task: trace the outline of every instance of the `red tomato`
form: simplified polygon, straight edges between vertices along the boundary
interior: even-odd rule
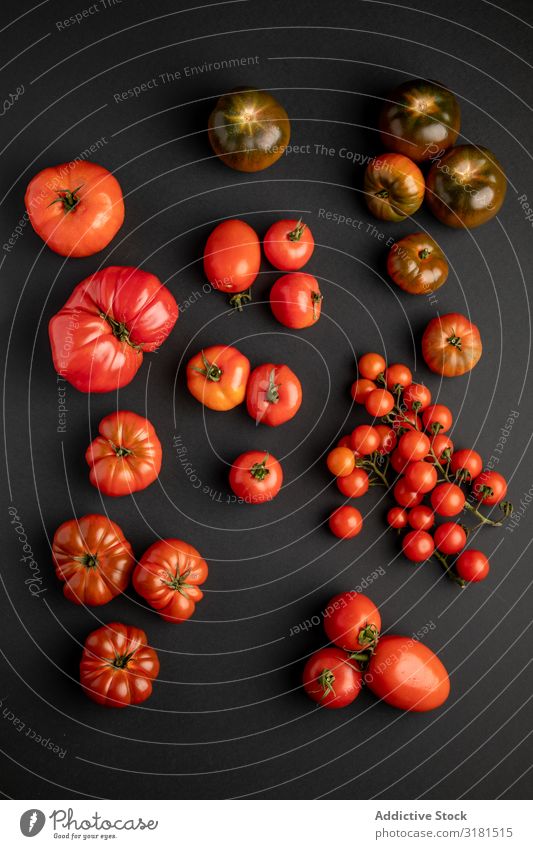
[[[133,576],[133,584],[138,594],[146,600],[148,604],[158,612],[162,619],[168,622],[179,622],[187,620],[193,615],[196,605],[204,596],[199,587],[206,581],[209,566],[194,547],[178,539],[164,539],[153,544],[143,555],[136,567]]]
[[[495,505],[505,498],[507,491],[507,482],[499,472],[486,470],[475,478],[473,485],[473,493],[478,500],[488,505]]]
[[[221,411],[229,411],[244,401],[250,370],[249,360],[234,347],[221,345],[206,348],[191,358],[187,366],[187,387],[191,394],[201,403],[210,409]]]
[[[215,289],[231,293],[240,293],[250,288],[258,275],[261,259],[260,243],[257,234],[246,222],[236,219],[231,219],[222,222],[212,231],[205,245],[203,259],[204,271],[209,282]]]
[[[362,674],[349,659],[345,652],[334,647],[319,650],[309,658],[304,668],[303,675],[303,683],[304,689],[309,698],[325,708],[331,709],[342,708],[353,702],[359,694],[362,684]]]
[[[386,368],[385,373],[385,377],[387,388],[394,391],[399,387],[406,388],[412,384],[412,374],[409,368],[403,364],[394,364]]]
[[[470,449],[459,449],[452,455],[450,466],[451,471],[455,474],[466,480],[472,480],[477,477],[481,473],[483,466],[483,462],[481,457],[478,452]]]
[[[395,529],[402,529],[406,527],[408,522],[408,512],[404,508],[398,507],[389,508],[387,515],[387,521],[390,526]]]
[[[368,455],[377,451],[380,445],[380,436],[378,432],[373,426],[365,425],[360,425],[353,430],[352,435],[352,449],[362,455]]]
[[[429,438],[423,433],[414,430],[410,430],[401,436],[398,445],[398,449],[401,455],[412,462],[423,460],[429,452],[431,444]]]
[[[432,535],[422,530],[412,530],[403,538],[402,547],[404,555],[412,562],[422,562],[428,559],[434,552],[435,546]]]
[[[146,700],[152,693],[152,680],[156,678],[159,672],[159,661],[156,651],[148,646],[146,634],[140,628],[113,622],[90,633],[85,642],[80,665],[80,682],[85,693],[92,700],[106,707],[125,707],[131,704],[138,704]]]
[[[392,422],[392,426],[395,431],[399,431],[401,429],[402,431],[417,430],[422,430],[422,423],[420,417],[412,411],[404,411],[399,415],[395,415]]]
[[[302,388],[299,379],[288,366],[269,363],[257,367],[252,372],[249,378],[246,391],[246,397],[247,411],[257,424],[261,423],[270,426],[278,426],[292,419],[298,411],[302,402]]]
[[[380,454],[387,455],[391,453],[395,447],[397,442],[397,439],[395,431],[387,425],[379,424],[374,426],[380,437],[380,444],[378,450]]]
[[[347,447],[351,450],[351,435],[346,435],[342,437],[341,438],[337,443],[337,447]]]
[[[345,477],[349,475],[354,471],[355,463],[355,457],[351,448],[343,447],[337,447],[329,452],[327,459],[327,465],[330,472],[337,477]]]
[[[445,522],[437,527],[434,533],[434,537],[435,545],[442,554],[449,555],[454,555],[461,551],[464,547],[466,543],[467,537],[465,530],[460,524],[453,522]]]
[[[409,463],[409,460],[403,457],[400,453],[398,448],[391,453],[390,458],[390,462],[392,467],[396,473],[401,474],[405,469]]]
[[[90,481],[102,494],[110,496],[122,496],[144,489],[156,480],[159,474],[162,460],[162,448],[153,425],[147,419],[129,411],[116,411],[103,418],[98,425],[99,435],[88,447],[85,458],[90,468]]]
[[[478,582],[483,580],[488,576],[490,569],[490,565],[486,555],[479,550],[469,549],[460,554],[455,563],[455,570],[458,576],[464,580],[470,582]]]
[[[273,500],[279,492],[283,481],[283,474],[281,466],[275,457],[267,453],[258,451],[247,451],[237,457],[230,470],[229,479],[230,486],[235,495],[244,502],[251,504],[258,504]]]
[[[378,645],[370,660],[365,677],[365,681],[369,689],[379,698],[394,707],[408,711],[425,712],[439,707],[447,700],[450,690],[449,677],[445,667],[440,660],[428,647],[408,636],[388,635],[380,638]]]
[[[287,272],[299,270],[308,262],[314,251],[314,238],[308,226],[300,220],[281,220],[273,224],[266,233],[263,245],[266,258],[273,266],[279,270]]]
[[[397,503],[403,507],[409,508],[417,506],[423,499],[423,494],[418,492],[411,491],[404,478],[400,478],[395,485],[393,491],[393,495]]]
[[[431,439],[431,449],[434,453],[437,459],[441,462],[445,462],[448,454],[452,456],[454,448],[452,440],[446,435],[442,434],[438,434]],[[430,453],[426,459],[430,462],[434,462],[433,455]]]
[[[122,190],[116,178],[105,168],[95,163],[79,160],[44,169],[32,179],[26,190],[25,203],[28,216],[35,231],[51,249],[62,256],[83,257],[92,255],[104,249],[114,237],[124,222],[124,206]]]
[[[64,582],[63,593],[68,600],[78,604],[93,606],[105,604],[125,590],[128,584],[135,561],[130,543],[126,540],[120,527],[104,515],[89,514],[78,519],[71,519],[59,526],[54,535],[52,546],[52,554],[57,578]]]
[[[435,466],[422,460],[421,461],[411,462],[406,468],[404,474],[406,483],[410,490],[424,494],[430,492],[435,486],[437,482],[437,472]]]
[[[376,385],[373,381],[363,378],[357,380],[352,384],[351,391],[352,397],[357,404],[364,404],[366,397],[373,391],[377,389]]]
[[[449,430],[453,422],[453,417],[451,412],[448,407],[440,404],[435,404],[427,407],[422,414],[422,419],[425,429],[435,434]]]
[[[420,504],[419,506],[415,506],[409,513],[408,518],[409,525],[415,530],[424,531],[429,531],[433,526],[435,522],[434,512],[427,506]]]
[[[376,389],[365,395],[365,408],[369,415],[375,418],[379,418],[387,416],[392,410],[395,404],[395,400],[391,392],[384,389]]]
[[[353,538],[361,532],[363,525],[363,519],[360,511],[353,507],[344,505],[338,508],[332,513],[329,519],[329,527],[332,533],[337,537],[343,539]]]
[[[368,380],[375,381],[380,374],[383,374],[386,368],[386,361],[382,356],[376,353],[370,352],[361,356],[358,361],[358,371],[361,377]]]
[[[428,323],[422,338],[422,355],[429,369],[442,376],[451,377],[462,375],[473,369],[480,359],[482,352],[482,343],[478,328],[463,315],[456,313],[451,313],[434,318]]]
[[[166,340],[178,318],[178,306],[170,291],[153,275],[136,268],[112,266],[95,273],[77,285],[65,304],[49,322],[49,334],[54,365],[56,372],[82,392],[104,392],[113,391],[128,384],[133,378],[143,362],[143,352],[153,352]]]
[[[418,412],[427,408],[431,402],[431,392],[426,386],[417,383],[413,383],[404,389],[402,398],[404,403],[408,410],[413,410],[415,405]]]
[[[275,318],[282,324],[293,329],[302,329],[310,326],[317,322],[320,316],[323,296],[320,291],[317,279],[311,275],[300,272],[296,272],[279,277],[270,290],[270,305]]]
[[[431,494],[430,498],[434,511],[440,515],[448,517],[457,515],[463,510],[465,502],[465,495],[461,488],[455,484],[446,482],[437,485]]]
[[[352,590],[341,593],[331,598],[326,606],[324,616],[324,629],[329,640],[340,648],[350,652],[356,652],[375,645],[381,628],[381,617],[375,604],[365,595]]]
[[[369,477],[367,473],[364,469],[356,467],[348,476],[337,477],[336,483],[339,490],[346,498],[355,498],[360,497],[368,491],[369,485]]]

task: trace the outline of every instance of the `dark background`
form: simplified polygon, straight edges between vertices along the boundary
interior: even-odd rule
[[[384,530],[388,500],[373,492],[362,501],[366,529],[356,540],[338,543],[323,524],[341,499],[323,463],[329,445],[365,417],[351,408],[348,388],[355,375],[354,354],[382,350],[390,362],[405,360],[456,415],[453,440],[491,457],[511,411],[519,412],[499,460],[517,506],[533,484],[528,441],[531,435],[530,318],[528,294],[533,258],[532,229],[516,197],[526,194],[533,204],[531,160],[531,5],[527,2],[438,2],[218,3],[183,11],[185,4],[121,0],[62,31],[55,24],[90,4],[66,2],[13,3],[2,35],[7,49],[2,96],[24,84],[25,92],[2,118],[2,244],[23,216],[26,182],[44,166],[70,160],[103,136],[106,140],[93,158],[116,173],[126,196],[126,223],[107,251],[86,259],[65,261],[44,247],[28,225],[10,251],[1,250],[6,429],[10,503],[17,508],[47,589],[37,600],[28,592],[21,548],[4,510],[2,569],[2,790],[17,798],[89,797],[162,798],[260,797],[523,798],[530,795],[531,594],[530,514],[527,509],[517,529],[483,530],[478,543],[492,561],[490,580],[461,592],[443,578],[436,562],[414,567],[399,555],[397,538]],[[307,270],[318,276],[324,297],[323,315],[316,327],[293,335],[275,322],[264,300],[276,275],[266,263],[254,288],[255,302],[241,315],[228,316],[222,294],[203,295],[184,310],[172,335],[119,395],[87,396],[67,388],[67,433],[58,433],[58,393],[47,340],[47,322],[81,279],[105,264],[140,265],[162,277],[181,304],[203,288],[201,249],[212,227],[223,217],[242,216],[260,233],[285,214],[305,216],[318,244]],[[494,149],[509,178],[508,196],[499,217],[471,233],[446,229],[424,209],[402,225],[371,220],[362,200],[362,157],[382,151],[375,128],[380,99],[405,78],[437,78],[457,93],[463,111],[462,139]],[[452,693],[443,710],[427,715],[402,715],[365,692],[346,711],[315,710],[299,688],[303,661],[325,641],[321,626],[290,636],[291,628],[320,612],[331,595],[355,586],[380,566],[386,572],[367,589],[391,632],[429,631],[424,639],[441,657],[451,673]],[[83,610],[65,600],[53,573],[48,543],[62,520],[91,511],[106,512],[120,524],[139,556],[157,537],[179,536],[197,546],[211,565],[205,596],[193,620],[179,627],[164,623],[132,593],[102,608]],[[296,419],[280,429],[257,428],[242,408],[226,414],[205,413],[186,391],[182,362],[204,345],[234,342],[253,362],[286,361],[302,379],[305,403]],[[239,84],[270,88],[285,106],[292,120],[292,144],[311,144],[311,153],[290,153],[270,170],[249,176],[229,170],[211,154],[204,128],[217,95]],[[160,654],[161,674],[151,699],[139,708],[109,712],[87,701],[77,683],[80,647],[90,630],[114,619],[140,625]],[[163,441],[164,461],[160,481],[133,498],[104,499],[90,486],[83,455],[100,419],[117,406],[149,415]],[[403,295],[384,278],[385,240],[425,228],[442,244],[453,270],[436,303]],[[485,352],[474,373],[440,384],[419,358],[420,333],[433,314],[467,312],[481,329]],[[260,508],[227,504],[227,463],[246,448],[268,449],[283,462],[286,485],[276,501]],[[259,56],[257,64],[184,77],[184,67],[244,56]],[[176,69],[183,77],[117,104],[112,95]],[[192,487],[172,445],[177,434],[206,493]],[[360,230],[319,218],[320,208],[362,220]],[[28,727],[67,751],[62,759],[25,735]],[[332,156],[315,153],[314,144],[335,148]],[[374,223],[383,238],[366,231]],[[11,714],[26,726],[18,732]]]

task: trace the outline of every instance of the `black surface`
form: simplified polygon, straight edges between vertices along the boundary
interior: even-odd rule
[[[484,531],[479,543],[492,559],[491,579],[462,593],[442,579],[437,565],[409,566],[383,522],[387,502],[373,494],[364,499],[365,530],[357,540],[337,544],[322,523],[340,500],[322,457],[332,441],[364,418],[351,409],[348,388],[354,374],[354,353],[383,349],[390,361],[417,362],[417,376],[457,413],[454,441],[492,455],[509,414],[519,411],[497,467],[511,479],[511,496],[518,505],[531,486],[530,314],[528,296],[533,258],[532,230],[516,197],[533,195],[530,152],[531,3],[437,2],[220,3],[179,13],[179,4],[122,1],[60,31],[55,24],[84,7],[65,2],[13,3],[3,36],[9,63],[3,70],[3,95],[23,85],[26,91],[2,118],[2,244],[22,217],[25,185],[39,168],[71,159],[104,135],[106,141],[92,158],[116,172],[126,194],[126,223],[108,250],[88,259],[65,261],[45,248],[28,225],[10,252],[2,251],[3,338],[8,354],[4,385],[10,489],[47,589],[37,600],[29,594],[21,548],[4,510],[2,569],[2,790],[13,797],[261,797],[526,797],[531,794],[530,765],[531,618],[531,510],[514,530]],[[263,300],[276,274],[264,263],[252,308],[229,318],[221,294],[204,295],[184,310],[172,335],[120,394],[89,397],[68,388],[66,434],[58,433],[57,387],[47,340],[46,323],[82,278],[105,264],[139,264],[163,278],[181,303],[203,286],[200,253],[210,229],[221,217],[242,216],[262,234],[280,212],[305,216],[319,244],[307,270],[319,276],[324,297],[323,317],[314,328],[294,335],[277,324]],[[420,76],[440,79],[456,91],[463,109],[462,138],[494,149],[510,180],[507,198],[499,218],[472,232],[449,231],[422,209],[413,222],[385,226],[369,218],[361,197],[362,157],[381,151],[375,125],[379,99],[402,80]],[[291,628],[317,614],[332,594],[356,585],[380,566],[386,571],[367,591],[380,606],[387,629],[408,634],[435,623],[425,638],[451,671],[452,694],[444,709],[429,715],[402,715],[364,693],[352,707],[339,712],[315,710],[299,688],[303,659],[325,641],[320,626],[290,637]],[[199,547],[211,566],[205,597],[193,621],[176,627],[163,623],[132,594],[93,611],[78,609],[63,598],[50,562],[49,541],[58,524],[75,514],[105,510],[119,523],[139,554],[159,536],[179,536]],[[201,345],[234,342],[257,364],[272,359],[289,363],[303,380],[304,404],[296,420],[278,430],[257,429],[242,409],[226,414],[207,413],[186,393],[181,362]],[[267,172],[250,176],[234,173],[212,157],[204,129],[215,95],[242,83],[275,91],[292,119],[292,143],[311,146],[311,153],[292,153]],[[80,644],[91,629],[117,618],[144,627],[161,656],[161,675],[152,698],[140,709],[107,712],[86,700],[76,683]],[[117,406],[148,413],[164,445],[161,480],[134,498],[102,501],[89,483],[83,454],[100,418]],[[393,291],[384,278],[385,243],[365,230],[371,223],[389,239],[425,227],[443,245],[453,269],[435,304]],[[483,334],[484,354],[474,373],[440,385],[419,359],[420,331],[436,311],[469,312]],[[259,509],[227,504],[226,463],[252,446],[268,449],[283,461],[286,484],[278,500]],[[185,66],[258,55],[257,65],[183,76]],[[177,69],[183,77],[117,104],[113,95]],[[214,497],[191,486],[173,448],[173,435],[180,434],[195,472]],[[362,220],[360,230],[319,218],[320,207]],[[67,751],[61,758],[25,734],[29,728]],[[314,153],[314,144],[336,149],[332,156]],[[340,156],[341,148],[355,152],[359,163]]]

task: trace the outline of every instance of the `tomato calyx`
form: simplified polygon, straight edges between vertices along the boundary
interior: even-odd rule
[[[372,624],[368,624],[359,632],[358,639],[359,644],[366,650],[374,651],[379,639],[379,632],[375,625]]]
[[[453,330],[452,334],[446,339],[447,343],[455,347],[460,351],[462,351],[462,342],[461,337],[457,336]]]
[[[378,198],[385,199],[389,197],[389,191],[384,188],[374,194]]]
[[[262,481],[270,474],[270,470],[266,466],[269,456],[269,454],[266,454],[264,459],[260,462],[255,463],[251,466],[250,470],[250,474],[255,480]]]
[[[98,560],[96,555],[95,555],[88,552],[76,559],[84,566],[89,569],[94,569],[98,567]]]
[[[331,669],[325,668],[317,678],[318,684],[322,687],[323,693],[321,699],[325,698],[331,694],[336,695],[333,685],[335,681],[335,676]]]
[[[423,249],[419,251],[418,255],[421,260],[425,260],[431,255],[431,251],[427,248],[423,248]]]
[[[186,590],[192,588],[192,584],[187,583],[187,578],[192,570],[188,569],[181,574],[172,575],[171,573],[167,572],[168,580],[163,581],[168,587],[178,592],[187,598],[189,597]]]
[[[269,384],[267,390],[265,394],[265,400],[269,403],[276,404],[280,401],[279,392],[279,388],[280,384],[276,384],[275,379],[275,371],[276,370],[272,369],[269,375]]]
[[[219,382],[224,371],[216,364],[208,361],[203,350],[202,349],[201,355],[203,364],[203,368],[196,366],[192,366],[192,370],[196,371],[205,376],[208,381]]]
[[[245,304],[252,301],[251,288],[250,288],[242,292],[237,293],[229,298],[229,304],[235,309],[239,312],[242,312]]]
[[[501,510],[507,519],[514,511],[514,507],[512,502],[508,501],[502,501],[499,505],[500,510]]]
[[[77,194],[84,184],[81,184],[72,190],[62,189],[57,190],[58,197],[49,204],[49,207],[57,203],[61,203],[63,205],[63,209],[66,214],[74,210],[80,201],[80,199]]]
[[[108,314],[101,312],[99,317],[108,322],[112,330],[113,334],[119,341],[127,344],[136,350],[142,350],[142,346],[131,341],[130,336],[130,331],[124,322],[120,322],[114,319]]]
[[[287,234],[287,239],[293,242],[298,242],[301,238],[305,229],[306,229],[306,224],[303,223],[301,219],[299,219],[294,229]]]
[[[121,458],[133,455],[133,451],[123,446],[118,445],[114,443],[110,440],[108,440],[111,446],[117,457]]]
[[[319,292],[313,291],[311,294],[312,307],[313,311],[313,318],[316,322],[317,318],[317,305],[320,304],[323,299],[323,295]]]
[[[135,653],[135,651],[133,651],[124,655],[120,655],[116,654],[114,659],[111,661],[109,661],[110,665],[117,669],[126,669],[130,661]]]

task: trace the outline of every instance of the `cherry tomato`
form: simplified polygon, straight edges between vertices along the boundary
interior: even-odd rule
[[[432,535],[422,530],[412,530],[404,536],[402,543],[403,554],[412,562],[422,562],[428,559],[434,552],[435,546]]]
[[[507,483],[504,477],[499,473],[495,471],[485,470],[475,478],[473,485],[473,493],[478,500],[488,505],[495,505],[505,498],[507,491]]]
[[[430,390],[424,385],[416,383],[413,383],[404,389],[402,399],[408,410],[413,410],[415,404],[416,406],[417,412],[424,410],[430,405],[432,396]]]
[[[156,542],[145,552],[136,567],[133,576],[133,583],[136,591],[153,608],[157,611],[163,620],[174,623],[187,620],[193,615],[197,603],[204,597],[199,585],[204,583],[208,574],[208,567],[206,562],[194,547],[179,539],[164,539]]]
[[[438,434],[431,439],[431,448],[439,462],[446,462],[447,456],[453,454],[454,447],[451,439],[446,435],[442,434]],[[433,455],[430,453],[427,457],[428,462],[434,462]]]
[[[378,432],[373,426],[367,425],[358,425],[352,433],[352,446],[353,450],[364,456],[369,455],[378,450],[380,443],[380,437]]]
[[[393,153],[385,153],[370,161],[366,169],[364,179],[364,190],[366,203],[371,213],[378,219],[399,222],[414,214],[420,207],[424,199],[425,185],[424,178],[418,166],[405,156]]]
[[[410,462],[409,459],[402,456],[398,449],[396,449],[391,453],[390,458],[390,462],[392,467],[396,473],[401,474]]]
[[[417,233],[401,239],[392,246],[389,252],[387,260],[387,272],[395,284],[401,289],[409,294],[418,295],[432,293],[438,289],[445,283],[448,276],[448,263],[440,247],[430,236],[423,233]]]
[[[299,270],[308,262],[314,251],[314,238],[308,226],[300,220],[281,220],[273,224],[266,233],[263,245],[266,258],[278,270],[287,272]]]
[[[380,437],[380,444],[378,450],[380,454],[387,455],[391,453],[395,447],[397,442],[397,437],[395,431],[387,425],[379,424],[374,426]]]
[[[270,306],[275,317],[281,324],[294,329],[303,329],[316,323],[320,316],[323,297],[316,278],[311,275],[300,272],[296,272],[279,277],[270,290]]]
[[[359,358],[358,363],[358,371],[362,378],[374,381],[380,374],[384,373],[386,366],[386,361],[382,356],[376,353],[366,353]]]
[[[339,594],[330,599],[325,609],[324,618],[324,630],[329,640],[337,646],[349,652],[356,652],[375,645],[381,628],[381,617],[375,604],[365,595],[354,591],[348,591]]]
[[[88,447],[85,456],[86,461],[90,468],[90,482],[104,495],[116,497],[130,494],[144,489],[156,480],[160,472],[162,460],[162,448],[154,428],[148,419],[129,411],[116,411],[103,418],[98,425],[99,434]]]
[[[437,482],[437,471],[435,466],[421,459],[420,461],[412,462],[406,467],[404,474],[406,483],[411,491],[426,493],[430,492],[435,486]]]
[[[402,529],[406,527],[408,522],[408,511],[401,507],[394,507],[389,509],[387,516],[387,521],[390,526],[395,529]]]
[[[336,509],[331,515],[329,519],[329,527],[332,533],[337,537],[343,539],[353,538],[361,532],[363,525],[363,519],[360,511],[353,507],[345,505]]]
[[[409,525],[415,530],[424,531],[429,531],[433,526],[435,522],[434,512],[426,505],[421,504],[411,509],[408,516]]]
[[[283,474],[281,466],[277,460],[270,454],[258,451],[248,451],[240,455],[234,462],[230,470],[229,481],[231,489],[238,498],[249,504],[258,504],[270,501],[279,493],[283,480]]]
[[[327,465],[330,472],[337,477],[344,477],[350,475],[353,471],[355,467],[355,457],[353,452],[350,448],[344,447],[337,447],[328,453],[327,460]]]
[[[438,374],[445,377],[459,376],[468,372],[478,363],[482,353],[482,344],[479,329],[463,315],[456,313],[450,313],[434,318],[428,323],[422,338],[422,355],[429,369]]]
[[[457,575],[464,580],[470,582],[478,582],[483,580],[488,576],[490,569],[489,559],[480,551],[472,549],[468,549],[458,556],[454,567]]]
[[[459,449],[453,455],[451,459],[450,468],[453,473],[462,477],[466,480],[472,480],[477,477],[481,473],[483,466],[483,462],[479,453],[471,449]]]
[[[365,407],[370,416],[375,418],[387,416],[393,409],[395,402],[393,395],[388,390],[382,389],[376,389],[365,396]]]
[[[257,367],[252,372],[249,378],[246,391],[246,397],[247,411],[257,424],[261,423],[273,427],[278,426],[292,419],[298,411],[302,402],[302,388],[299,379],[288,366],[269,363]]]
[[[397,503],[403,507],[410,508],[417,506],[423,499],[423,494],[421,493],[410,490],[404,478],[400,478],[396,483],[393,490],[393,495]]]
[[[434,539],[436,547],[442,554],[449,555],[453,555],[459,553],[464,547],[466,543],[467,537],[465,530],[460,524],[453,522],[445,522],[437,527],[434,533]]]
[[[488,221],[498,213],[504,201],[507,185],[506,177],[498,161],[492,152],[485,148],[473,145],[460,145],[448,151],[444,156],[436,158],[427,177],[426,203],[430,210],[442,223],[455,228],[474,228]]]
[[[337,447],[342,447],[342,448],[346,447],[351,449],[351,433],[350,435],[346,435],[342,437],[338,440]]]
[[[204,250],[203,261],[205,275],[213,288],[233,294],[241,293],[249,289],[255,280],[259,271],[261,259],[260,243],[256,232],[244,221],[237,219],[229,219],[218,224],[208,237]]]
[[[437,485],[431,494],[430,498],[432,506],[436,513],[443,516],[448,517],[457,515],[463,510],[465,502],[465,495],[461,488],[455,484],[446,482]]]
[[[349,475],[341,477],[337,477],[337,486],[340,492],[347,498],[355,498],[360,497],[368,491],[369,485],[369,477],[367,473],[364,469],[356,467]]]
[[[362,684],[362,673],[349,659],[346,653],[340,649],[333,647],[319,650],[310,657],[303,670],[303,683],[304,689],[309,698],[323,707],[330,709],[342,708],[352,703],[359,694]]]
[[[250,370],[249,360],[234,347],[222,345],[207,347],[191,358],[187,366],[187,387],[193,397],[208,408],[219,411],[231,410],[244,401]]]
[[[394,364],[386,368],[385,373],[386,385],[389,390],[394,390],[398,387],[405,388],[412,384],[412,374],[409,368],[403,364]]]
[[[364,404],[366,398],[369,394],[377,389],[376,385],[373,381],[363,378],[362,378],[355,381],[352,385],[351,390],[351,394],[354,401],[359,404]]]
[[[408,711],[425,712],[439,707],[447,700],[450,690],[449,677],[445,667],[440,660],[428,647],[409,636],[388,635],[381,637],[368,665],[365,677],[365,682],[370,690],[379,698],[394,707]]]
[[[444,432],[450,429],[454,420],[451,412],[448,407],[440,404],[433,404],[426,408],[422,415],[422,419],[425,429],[434,433]]]
[[[421,418],[412,411],[404,411],[399,415],[395,415],[392,422],[392,426],[395,431],[403,431],[416,430],[420,431],[422,428],[422,423]]]
[[[415,430],[411,430],[401,435],[398,445],[398,449],[401,455],[412,462],[423,460],[427,455],[430,449],[430,440],[425,434]]]

